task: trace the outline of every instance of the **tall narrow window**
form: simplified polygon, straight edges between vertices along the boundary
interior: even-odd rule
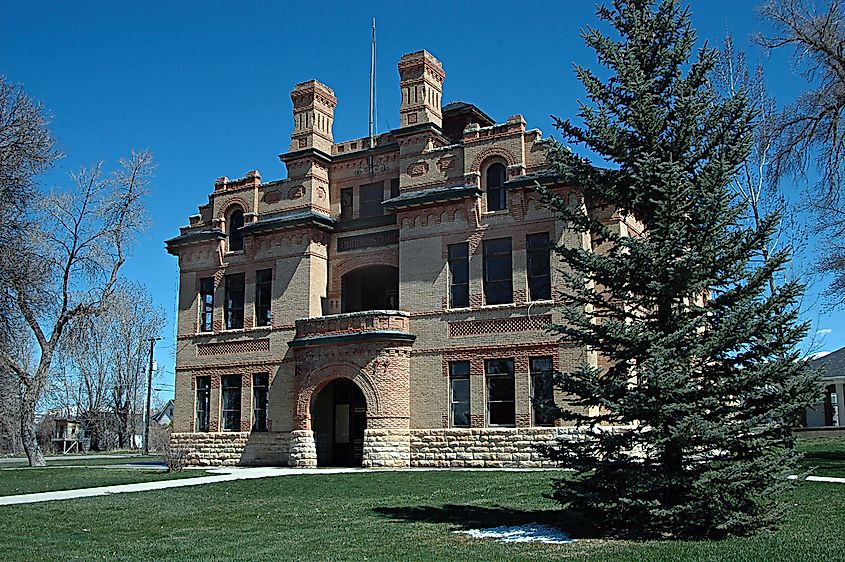
[[[469,280],[468,243],[448,245],[449,285],[450,283],[450,308],[457,308],[469,306]]]
[[[552,411],[554,407],[553,382],[553,366],[552,357],[531,357],[529,366],[531,379],[531,397],[533,416],[533,426],[548,426],[553,425],[555,419]]]
[[[513,302],[512,266],[511,243],[511,238],[503,238],[483,241],[484,292],[485,296],[485,304],[500,304]]]
[[[222,407],[223,431],[240,431],[241,411],[241,375],[222,376],[221,386],[222,388]]]
[[[485,360],[485,371],[487,386],[487,420],[489,426],[515,426],[515,392],[514,359]]]
[[[243,250],[243,234],[240,229],[244,226],[244,215],[243,210],[237,209],[230,214],[227,222],[228,232],[228,247],[229,251],[236,251]]]
[[[400,178],[392,178],[390,185],[390,198],[394,198],[400,195]]]
[[[529,298],[532,301],[551,299],[550,251],[549,233],[529,234],[526,239]]]
[[[253,375],[253,420],[252,431],[267,431],[267,415],[268,393],[268,373],[262,373]]]
[[[378,183],[367,184],[360,186],[360,212],[359,214],[361,218],[379,216],[383,215],[383,207],[382,205],[384,193],[384,189],[383,182],[376,182]]]
[[[507,204],[505,184],[506,170],[504,165],[500,163],[494,163],[487,168],[485,181],[487,200],[487,211],[493,211],[506,209]]]
[[[200,332],[209,332],[213,331],[214,286],[214,282],[213,278],[202,278],[200,281],[200,317],[199,328]]]
[[[270,269],[256,271],[255,306],[256,326],[269,326],[271,322],[272,275],[272,270]]]
[[[340,219],[351,219],[353,215],[354,195],[353,188],[342,188],[340,191],[340,203],[341,207],[340,214]]]
[[[210,389],[210,376],[196,377],[196,391],[195,414],[195,431],[200,432],[209,432]]]
[[[238,329],[243,328],[244,308],[244,294],[245,288],[244,273],[228,275],[225,278],[225,325],[226,329]]]
[[[470,380],[469,375],[470,369],[470,365],[468,361],[449,362],[450,404],[450,422],[452,427],[470,427]]]

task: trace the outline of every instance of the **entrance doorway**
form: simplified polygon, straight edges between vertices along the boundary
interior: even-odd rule
[[[317,466],[361,466],[363,451],[364,431],[366,427],[366,400],[360,388],[349,379],[341,378],[333,381],[321,390],[313,405],[312,422],[317,452]]]
[[[397,310],[399,305],[399,279],[398,268],[390,266],[371,266],[358,269],[346,274],[342,278],[342,295],[341,304],[342,312],[356,312],[374,310]]]

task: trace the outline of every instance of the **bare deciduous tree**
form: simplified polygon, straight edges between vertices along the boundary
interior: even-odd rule
[[[164,313],[151,304],[152,300],[145,288],[137,283],[119,283],[108,299],[104,312],[97,317],[82,317],[72,324],[60,350],[60,362],[62,366],[62,381],[56,381],[59,398],[54,402],[71,411],[86,425],[90,439],[90,449],[95,450],[106,448],[132,446],[131,436],[137,434],[139,428],[135,425],[138,415],[143,412],[146,381],[147,340],[159,333],[164,323]]]
[[[805,175],[811,167],[819,173],[820,179],[810,201],[819,218],[819,232],[826,234],[823,238],[825,244],[820,270],[834,274],[833,284],[826,292],[838,305],[845,305],[845,200],[843,196],[845,173],[845,4],[840,0],[767,0],[760,8],[761,14],[774,28],[774,34],[760,39],[761,44],[770,49],[792,48],[796,65],[807,82],[808,89],[782,111],[776,122],[777,138],[772,155],[772,167],[776,176]]]
[[[142,200],[153,166],[152,155],[141,151],[122,161],[114,173],[106,174],[101,163],[73,175],[73,188],[45,195],[33,212],[36,219],[19,237],[15,266],[1,272],[7,279],[14,314],[23,319],[37,344],[38,360],[34,369],[29,369],[0,349],[0,362],[17,375],[23,387],[21,406],[21,440],[31,466],[41,466],[46,464],[35,434],[35,408],[45,389],[54,359],[64,334],[74,322],[102,314],[115,288],[128,244],[144,224]]]
[[[13,85],[4,77],[0,75],[0,272],[15,266],[18,240],[28,224],[28,210],[34,191],[34,177],[48,168],[60,156],[48,127],[48,117],[42,105],[30,99],[20,86]],[[19,326],[16,322],[11,292],[5,276],[0,276],[0,345],[11,345],[10,341]]]

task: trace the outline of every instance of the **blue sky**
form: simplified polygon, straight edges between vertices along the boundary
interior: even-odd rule
[[[153,226],[138,239],[124,274],[146,285],[169,319],[156,355],[161,371],[160,386],[172,384],[174,328],[178,277],[176,258],[165,253],[163,240],[172,237],[206,199],[217,176],[240,177],[249,169],[259,169],[265,181],[285,176],[277,155],[287,149],[292,122],[289,92],[296,83],[316,77],[333,88],[338,98],[333,134],[338,141],[367,135],[370,18],[378,19],[378,131],[397,127],[399,99],[397,63],[402,54],[425,48],[442,60],[446,71],[443,102],[462,100],[474,103],[500,122],[519,112],[547,136],[554,134],[549,115],[573,117],[584,91],[572,73],[572,62],[595,66],[595,58],[579,38],[579,29],[596,22],[593,1],[545,2],[361,2],[286,3],[282,2],[15,2],[0,0],[0,72],[45,104],[54,117],[51,126],[66,156],[43,180],[46,186],[67,184],[67,173],[101,159],[111,164],[134,149],[149,148],[159,164],[148,205]],[[751,34],[766,29],[756,14],[754,1],[696,0],[690,3],[699,38],[717,44],[729,30],[744,49]],[[782,104],[791,100],[804,84],[792,69],[786,52],[766,58],[752,45],[748,60],[765,62],[770,87]],[[818,304],[804,314],[814,324],[811,333],[828,331],[818,349],[833,350],[845,345],[845,311],[824,311]]]

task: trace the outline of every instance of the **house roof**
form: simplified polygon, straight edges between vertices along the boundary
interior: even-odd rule
[[[811,361],[812,366],[821,370],[821,374],[823,378],[841,377],[845,377],[845,346],[823,357]]]

